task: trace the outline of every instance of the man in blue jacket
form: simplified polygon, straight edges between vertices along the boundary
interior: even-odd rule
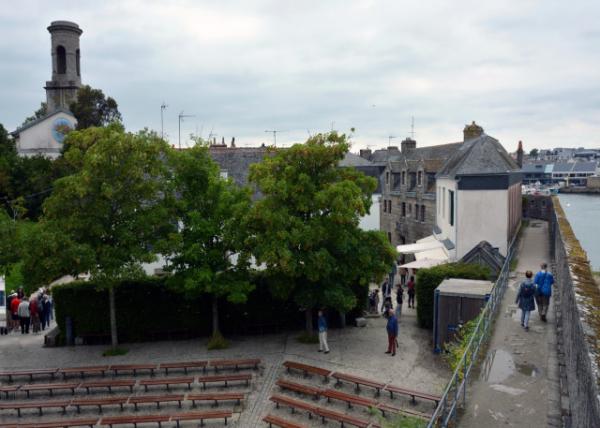
[[[554,283],[554,277],[547,269],[547,263],[541,263],[541,270],[535,275],[534,282],[536,286],[536,299],[538,307],[538,310],[541,320],[545,322],[548,321],[546,317],[549,306],[550,298],[552,294],[552,287]]]
[[[327,340],[327,321],[324,315],[322,310],[318,310],[318,314],[319,348],[319,352],[324,352],[325,354],[330,353]]]
[[[390,309],[387,323],[386,328],[388,336],[388,348],[385,354],[391,354],[391,356],[396,356],[396,341],[398,333],[398,324],[397,319],[393,310],[394,309]]]

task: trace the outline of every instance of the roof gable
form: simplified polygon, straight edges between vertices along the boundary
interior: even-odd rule
[[[60,108],[42,117],[29,122],[22,126],[16,129],[15,131],[11,132],[11,135],[15,136],[15,137],[25,130],[33,127],[60,113],[63,113],[72,117],[76,120],[76,119],[72,112],[66,109]]]

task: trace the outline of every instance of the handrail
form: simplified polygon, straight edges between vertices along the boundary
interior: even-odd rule
[[[510,272],[510,265],[515,251],[518,234],[517,232],[509,246],[508,253],[498,277],[493,287],[489,298],[481,312],[477,323],[466,348],[444,391],[443,395],[429,421],[427,428],[433,428],[439,426],[446,428],[456,417],[456,411],[460,400],[465,405],[467,386],[470,374],[480,352],[482,344],[489,334],[491,325],[506,289]]]

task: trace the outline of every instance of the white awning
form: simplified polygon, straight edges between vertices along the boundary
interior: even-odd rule
[[[447,263],[448,259],[433,259],[423,258],[425,259],[416,260],[400,266],[400,268],[413,269],[417,269],[428,268],[442,264]]]
[[[397,251],[402,254],[413,254],[421,252],[430,250],[441,249],[444,247],[443,243],[438,241],[434,239],[424,241],[428,238],[424,238],[424,240],[421,240],[414,244],[402,245],[397,246]]]

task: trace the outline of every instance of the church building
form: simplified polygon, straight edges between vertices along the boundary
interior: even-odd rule
[[[69,106],[76,98],[78,89],[81,87],[80,38],[82,31],[76,23],[65,21],[54,21],[47,28],[51,36],[52,79],[45,84],[47,111],[45,116],[27,123],[12,133],[16,141],[16,145],[19,155],[24,156],[42,155],[48,157],[55,158],[59,156],[65,136],[69,131],[75,128],[77,122],[74,116],[69,110]]]

